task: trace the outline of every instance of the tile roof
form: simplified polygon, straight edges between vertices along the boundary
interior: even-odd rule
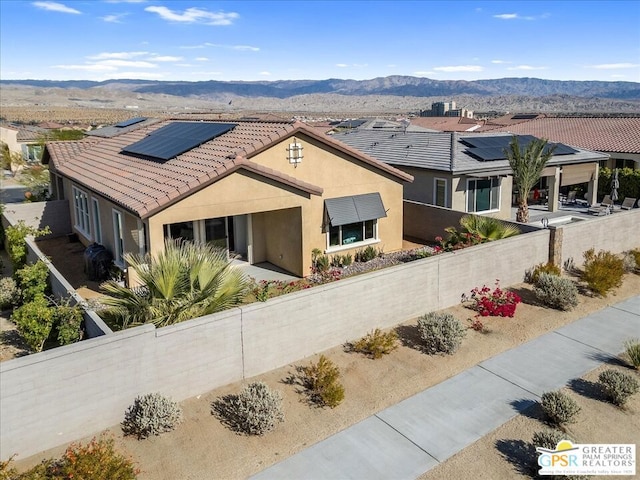
[[[168,120],[130,130],[117,136],[102,138],[95,137],[75,142],[47,142],[45,161],[50,159],[55,171],[92,190],[144,218],[149,216],[221,178],[241,168],[281,182],[308,193],[321,195],[322,188],[257,164],[250,159],[280,140],[294,134],[303,133],[408,182],[412,177],[313,130],[300,122],[293,124],[286,122],[234,122],[238,125],[230,131],[165,162],[133,156],[121,153],[122,148],[144,138],[150,133],[168,124]]]
[[[443,171],[462,174],[467,173],[488,173],[509,169],[509,164],[507,160],[481,161],[467,153],[468,147],[458,140],[465,138],[483,136],[483,134],[471,133],[439,132],[417,132],[395,133],[356,129],[351,131],[334,135],[335,138],[381,161],[400,167],[412,167]],[[606,159],[607,155],[580,149],[576,154],[554,156],[550,160],[548,165],[557,165],[588,162]],[[510,134],[498,132],[484,137],[501,135],[510,136]]]
[[[33,142],[40,141],[48,132],[48,130],[37,126],[29,125],[19,125],[11,123],[5,122],[1,122],[0,126],[7,129],[17,131],[16,137],[16,141],[21,142]]]
[[[491,131],[507,131],[517,134],[529,134],[555,142],[559,142],[586,149],[603,152],[640,154],[640,117],[606,117],[596,118],[563,117],[559,118],[539,118],[506,127],[499,127]]]
[[[432,129],[438,131],[451,132],[456,131],[460,132],[467,131],[471,128],[484,125],[484,121],[462,117],[415,117],[411,119],[411,124],[425,128]]]

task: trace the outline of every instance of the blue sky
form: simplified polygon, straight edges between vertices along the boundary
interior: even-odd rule
[[[532,77],[557,80],[603,80],[640,81],[640,1],[492,1],[348,1],[252,1],[72,0],[46,1],[0,0],[0,79],[103,80],[121,78],[198,81],[209,80],[286,80],[344,78],[361,80],[392,75],[410,75],[442,80],[469,80],[510,77]]]

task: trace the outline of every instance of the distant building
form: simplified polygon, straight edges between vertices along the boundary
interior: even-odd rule
[[[432,103],[432,108],[429,110],[420,110],[420,117],[456,117],[473,118],[473,111],[462,108],[457,108],[455,101],[449,102],[436,102]]]

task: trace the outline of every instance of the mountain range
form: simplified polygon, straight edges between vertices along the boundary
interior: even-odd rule
[[[332,79],[322,80],[237,81],[202,81],[198,82],[176,81],[153,81],[129,79],[109,80],[99,82],[79,80],[60,81],[44,80],[0,80],[0,85],[20,85],[42,88],[85,89],[96,89],[103,88],[124,90],[141,94],[161,94],[185,97],[213,98],[222,95],[231,95],[243,97],[268,97],[282,99],[300,95],[319,94],[335,94],[351,96],[373,95],[427,97],[466,95],[488,96],[505,95],[521,95],[535,97],[544,97],[558,95],[627,100],[640,100],[640,82],[578,81],[562,81],[531,78],[509,78],[469,81],[435,80],[427,78],[407,76],[388,76],[365,80]]]

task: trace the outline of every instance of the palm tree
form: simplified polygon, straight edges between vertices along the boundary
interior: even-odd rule
[[[166,241],[164,251],[156,255],[125,254],[125,260],[135,272],[141,285],[132,289],[120,285],[114,281],[107,281],[100,286],[108,296],[101,301],[108,307],[105,313],[108,318],[124,328],[135,324],[152,323],[159,327],[169,325],[224,310],[242,301],[248,288],[248,280],[240,270],[232,266],[226,251],[208,244],[190,242],[178,239]]]
[[[514,136],[510,144],[508,149],[505,149],[505,154],[508,160],[513,173],[513,180],[514,186],[518,191],[518,209],[516,215],[516,221],[523,223],[528,223],[529,219],[529,213],[527,199],[531,190],[540,177],[543,169],[548,161],[552,156],[555,149],[555,145],[548,147],[548,140],[535,138],[522,149],[519,144],[517,136]]]
[[[515,225],[503,222],[497,218],[478,215],[466,215],[460,219],[460,224],[466,232],[476,235],[484,242],[491,241],[518,235],[520,231]]]

